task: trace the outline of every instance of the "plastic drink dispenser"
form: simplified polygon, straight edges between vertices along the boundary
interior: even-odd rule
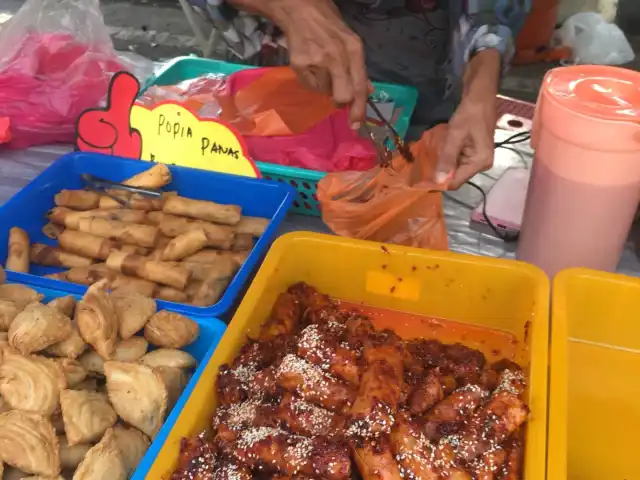
[[[516,258],[540,266],[551,278],[563,268],[584,267],[615,272],[640,200],[640,73],[615,67],[582,65],[550,70],[545,77],[539,96],[533,123],[532,144],[535,154]]]

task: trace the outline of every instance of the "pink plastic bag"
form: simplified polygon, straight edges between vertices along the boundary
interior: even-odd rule
[[[130,70],[130,62],[117,56],[101,13],[98,0],[28,0],[14,17],[0,28],[0,117],[6,117],[10,119],[12,139],[9,148],[24,148],[33,145],[51,143],[73,143],[75,134],[75,124],[79,115],[87,109],[98,106],[106,97],[109,83],[113,74],[122,70]],[[146,72],[152,66],[149,62],[141,66]]]

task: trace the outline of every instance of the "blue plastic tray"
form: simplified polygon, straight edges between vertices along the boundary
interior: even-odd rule
[[[183,349],[189,353],[197,360],[198,364],[197,368],[185,389],[174,407],[167,417],[166,421],[138,466],[132,477],[132,480],[144,480],[158,453],[164,444],[168,436],[211,358],[226,329],[226,325],[218,319],[195,315],[188,316],[198,323],[200,328],[199,338],[192,344]],[[7,283],[21,283],[36,290],[45,296],[43,302],[48,302],[56,298],[69,295],[69,292],[53,288],[49,288],[18,280],[19,274],[12,272],[7,272]],[[81,295],[75,294],[76,299],[80,299]],[[166,310],[175,310],[170,307]]]
[[[169,165],[174,180],[169,188],[186,197],[242,206],[244,215],[271,218],[271,222],[217,304],[209,307],[199,307],[158,300],[159,308],[169,308],[189,315],[194,314],[221,317],[232,309],[236,300],[270,246],[295,197],[295,189],[285,184]],[[78,189],[84,187],[79,175],[87,173],[113,181],[121,181],[149,168],[151,164],[147,162],[87,153],[71,153],[60,158],[20,191],[0,208],[0,258],[6,259],[8,247],[8,230],[15,225],[25,230],[33,243],[55,244],[54,240],[47,238],[41,231],[46,222],[45,214],[54,206],[54,195],[63,189]],[[16,281],[32,283],[44,287],[81,295],[85,292],[87,287],[41,277],[61,269],[32,265],[30,274],[14,273]]]

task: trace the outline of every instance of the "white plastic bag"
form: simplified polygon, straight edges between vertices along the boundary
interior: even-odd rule
[[[561,44],[572,49],[572,63],[581,64],[619,65],[633,61],[635,56],[631,46],[622,31],[617,25],[606,22],[602,16],[593,12],[582,12],[574,15],[565,21],[557,32],[557,36]]]

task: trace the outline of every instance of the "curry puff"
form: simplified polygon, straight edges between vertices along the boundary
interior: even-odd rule
[[[118,293],[111,295],[115,310],[119,320],[119,326],[118,326],[120,338],[127,340],[143,329],[148,320],[156,313],[156,302],[150,298],[136,293],[124,294]]]
[[[144,337],[151,343],[157,346],[178,349],[182,348],[194,342],[197,338],[199,334],[199,328],[197,323],[190,319],[180,314],[163,310],[157,313],[151,317],[145,326],[144,331]]]
[[[112,357],[116,347],[118,336],[118,320],[113,303],[107,293],[105,280],[90,286],[84,297],[78,304],[76,310],[76,319],[80,333],[84,340],[93,347],[98,354],[104,359],[108,359]]]
[[[73,480],[124,480],[127,478],[125,465],[119,450],[113,430],[109,428],[106,432],[99,443],[90,449],[74,473]]]
[[[66,390],[61,392],[60,399],[63,421],[68,443],[71,446],[79,444],[95,442],[101,438],[105,432],[115,424],[118,418],[106,395],[102,393],[85,391]]]
[[[9,345],[23,354],[27,354],[39,351],[44,349],[67,338],[72,333],[72,326],[71,321],[68,317],[51,307],[37,303],[33,303],[28,305],[25,309],[14,318],[9,328]]]

